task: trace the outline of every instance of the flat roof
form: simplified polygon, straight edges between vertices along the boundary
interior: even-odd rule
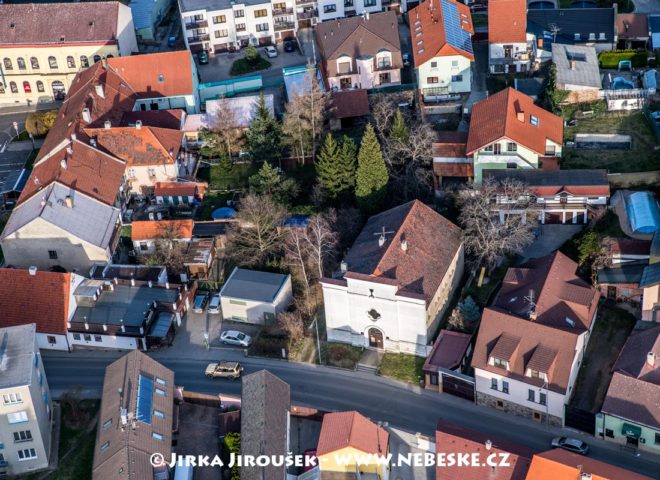
[[[290,276],[282,274],[252,270],[235,268],[221,290],[221,296],[231,297],[233,298],[272,303],[285,283],[289,280]]]
[[[0,389],[21,385],[26,385],[30,384],[35,352],[35,346],[36,324],[32,323],[29,324],[10,327],[0,328]]]
[[[270,4],[270,0],[241,0],[238,2],[234,2],[230,0],[181,0],[180,2],[182,13],[198,10],[214,11],[218,10],[231,9],[234,4],[238,5],[245,5],[249,6],[263,4]]]
[[[150,281],[157,282],[162,275],[167,273],[164,266],[129,265],[128,265],[109,264],[105,265],[97,265],[91,268],[90,277],[94,279],[104,279],[111,280],[115,278],[125,280]]]

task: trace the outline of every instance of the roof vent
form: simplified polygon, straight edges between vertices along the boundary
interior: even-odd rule
[[[378,241],[379,247],[382,247],[385,243],[386,239],[385,235],[380,235]]]
[[[488,439],[485,442],[485,448],[488,452],[489,451],[492,449],[492,441]]]
[[[28,270],[30,276],[36,276],[38,268],[36,267],[38,266],[30,266]]]
[[[97,145],[96,138],[90,138],[90,145],[94,147],[98,146]]]
[[[516,117],[518,121],[524,123],[525,117],[525,116],[524,112],[520,111],[519,110],[516,114]]]
[[[73,198],[69,195],[68,194],[65,198],[65,203],[66,207],[70,209],[73,208]]]
[[[138,130],[140,130],[142,126],[142,121],[140,120],[136,120],[135,124],[135,128]]]
[[[63,169],[67,169],[67,162],[66,158],[63,158],[60,162],[61,168]]]
[[[91,123],[91,114],[89,108],[84,108],[82,111],[82,118],[85,123]]]
[[[109,129],[111,128],[111,124],[110,120],[106,120],[104,123],[104,127],[105,129]]]
[[[407,241],[406,239],[402,239],[400,243],[401,250],[405,252],[408,250],[408,246]]]
[[[346,273],[347,271],[348,266],[346,261],[342,260],[340,264],[340,270],[342,273]]]
[[[95,89],[96,93],[99,97],[104,98],[104,90],[103,85],[99,84],[97,84],[96,86],[95,84]]]
[[[77,135],[76,133],[72,133],[70,138],[71,140],[72,141],[78,140],[77,139]]]
[[[90,21],[88,25],[90,26],[88,27],[93,27],[94,25],[94,21]]]
[[[565,320],[568,325],[572,328],[575,326],[575,321],[572,319],[568,317],[565,317]]]
[[[649,366],[654,367],[655,365],[655,357],[656,357],[655,353],[651,351],[647,353],[647,360],[646,360]]]
[[[11,29],[15,28],[15,23],[11,22],[13,23],[10,23],[10,28],[13,28]]]
[[[66,150],[68,155],[72,155],[73,153],[73,149],[70,144],[69,146],[66,147]]]
[[[365,21],[368,21],[369,19],[369,13],[367,10],[364,15]]]

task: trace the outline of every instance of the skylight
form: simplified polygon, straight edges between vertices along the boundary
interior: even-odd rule
[[[141,374],[140,373],[138,380],[137,411],[137,420],[151,425],[152,417],[153,391],[153,380]]]

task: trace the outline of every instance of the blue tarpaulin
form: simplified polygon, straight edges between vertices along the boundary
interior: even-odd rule
[[[656,202],[651,192],[642,191],[644,192],[635,192],[628,197],[626,205],[626,209],[630,226],[634,233],[651,234],[660,229],[660,213]]]

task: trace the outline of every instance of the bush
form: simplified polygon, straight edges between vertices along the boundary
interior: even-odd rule
[[[480,319],[481,313],[479,308],[475,301],[469,296],[457,304],[448,321],[449,325],[455,330],[471,333],[476,323]]]
[[[57,115],[57,110],[52,110],[48,111],[39,111],[30,113],[26,119],[25,126],[26,130],[35,137],[41,137],[46,135],[55,122]]]
[[[648,62],[648,52],[645,50],[615,50],[611,51],[600,52],[599,59],[600,68],[607,69],[618,69],[620,60],[631,60],[633,68],[643,68],[647,66]]]
[[[248,45],[245,50],[245,58],[249,63],[253,64],[257,62],[259,60],[260,56],[256,48],[252,45]]]
[[[269,61],[258,55],[256,60],[250,61],[246,58],[239,59],[234,62],[231,68],[230,75],[234,76],[241,75],[257,71],[262,70],[268,69],[271,65]]]
[[[229,432],[225,435],[224,439],[224,443],[227,450],[231,455],[232,453],[236,456],[240,455],[240,448],[241,438],[240,433]],[[240,469],[237,465],[231,466],[230,475],[230,480],[240,480]]]

